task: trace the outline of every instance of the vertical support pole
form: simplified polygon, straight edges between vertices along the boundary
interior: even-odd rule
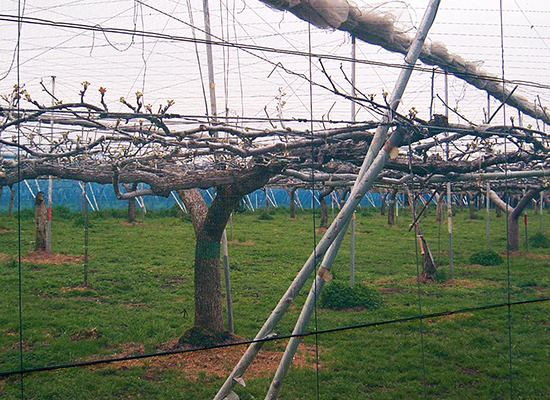
[[[350,287],[353,287],[355,282],[355,227],[356,213],[354,210],[350,223]]]
[[[233,313],[232,306],[231,292],[230,277],[229,262],[228,257],[228,251],[227,234],[225,228],[222,235],[222,248],[223,266],[225,281],[225,288],[227,309],[228,319],[228,330],[230,333],[234,333]]]
[[[542,234],[543,230],[543,211],[544,195],[544,191],[541,191],[540,193],[539,208],[539,233]]]
[[[217,115],[217,111],[215,90],[214,71],[213,63],[211,29],[210,19],[209,8],[208,0],[203,0],[203,9],[205,28],[206,48],[208,69],[209,83],[210,98],[211,108],[210,113],[212,118],[216,121]]]
[[[52,206],[52,190],[53,180],[51,174],[48,179],[48,195],[47,218],[46,245],[47,254],[51,254],[52,249],[51,246],[51,228]],[[53,107],[55,104],[55,98],[54,100],[55,92],[55,76],[51,76],[52,80],[52,97],[51,101]],[[50,125],[51,131],[51,143],[53,147],[54,125],[54,117],[52,109],[51,121]]]
[[[527,253],[529,250],[529,234],[527,231],[527,212],[526,210],[523,214],[523,222],[525,226],[525,252]]]
[[[485,250],[489,252],[489,243],[490,233],[489,235],[491,224],[490,216],[491,206],[491,199],[489,195],[491,191],[491,185],[488,181],[487,184],[487,194],[485,197]]]
[[[353,99],[356,95],[356,91],[355,86],[356,88],[356,39],[354,35],[352,35],[351,40],[351,80],[351,96]],[[355,123],[356,111],[356,107],[355,100],[352,99],[351,104],[351,121]]]
[[[451,184],[449,181],[447,184],[447,205],[448,227],[449,249],[449,259],[450,275],[450,279],[454,279],[454,272],[453,249],[453,240],[452,235],[453,231],[452,210],[452,199]]]
[[[447,182],[447,205],[448,227],[449,249],[449,256],[450,278],[453,280],[454,276],[453,246],[452,233],[453,228],[452,223],[452,201],[451,182]],[[448,74],[445,70],[444,80],[445,86],[445,102],[448,106]],[[449,161],[449,145],[447,142],[446,147],[446,160]],[[445,115],[448,120],[448,109],[446,106],[445,111]]]
[[[82,210],[84,222],[84,281],[84,285],[87,286],[88,284],[88,240],[89,236],[88,215],[88,204],[86,190],[86,185],[85,183],[81,186],[82,190]]]

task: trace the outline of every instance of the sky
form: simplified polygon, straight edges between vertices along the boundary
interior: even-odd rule
[[[139,90],[154,110],[169,100],[175,100],[171,112],[194,116],[204,116],[209,107],[207,63],[204,43],[193,43],[193,38],[204,39],[203,0],[29,0],[25,1],[1,0],[0,9],[0,94],[9,93],[18,79],[35,99],[46,104],[51,100],[42,89],[40,82],[65,102],[78,101],[82,81],[90,82],[86,100],[99,104],[99,88],[104,86],[109,107],[112,111],[127,111],[119,99],[124,96],[131,103]],[[291,14],[270,9],[258,0],[209,0],[213,40],[248,46],[245,50],[234,47],[213,46],[213,53],[218,115],[245,118],[279,117],[324,120],[351,120],[351,106],[347,101],[318,86],[311,89],[305,76],[322,85],[331,86],[317,58],[306,57],[309,49],[316,54],[343,57],[339,60],[322,59],[328,74],[342,92],[349,92],[351,42],[348,34],[311,27]],[[442,42],[453,52],[478,63],[489,72],[519,84],[517,92],[534,101],[550,104],[550,1],[502,0],[502,47],[500,0],[443,0],[429,36],[430,40]],[[390,53],[378,47],[358,42],[356,87],[363,93],[375,95],[375,100],[382,101],[382,93],[393,88],[403,56]],[[413,106],[422,118],[429,119],[431,86],[436,94],[444,98],[444,80],[442,74],[429,71],[414,73],[400,109],[405,115]],[[493,110],[498,106],[494,100],[489,106],[486,95],[458,79],[450,78],[448,87],[449,105],[475,123],[481,123],[488,106]],[[389,12],[396,16],[396,24],[413,35],[427,4],[428,0],[411,0],[377,3],[357,1],[358,7],[375,7],[381,12]],[[19,7],[25,17],[76,25],[69,27],[22,24],[20,47],[17,53],[17,24],[6,16],[17,16]],[[125,29],[126,34],[94,32],[85,27]],[[375,118],[366,110],[360,109],[355,118],[360,121]],[[432,112],[444,113],[442,102],[436,98],[432,105]],[[140,30],[152,33],[146,37],[139,35]],[[315,129],[322,128],[323,123],[316,123]],[[285,53],[264,49],[280,49]]]

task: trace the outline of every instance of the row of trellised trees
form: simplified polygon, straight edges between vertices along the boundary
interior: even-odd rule
[[[46,106],[34,101],[31,94],[17,87],[3,98],[1,131],[0,186],[11,186],[23,180],[51,176],[64,179],[111,184],[118,199],[129,199],[145,195],[169,196],[173,190],[177,191],[191,215],[196,237],[195,262],[195,326],[214,331],[223,331],[220,262],[220,241],[230,215],[245,195],[269,184],[287,188],[292,198],[297,187],[315,184],[323,189],[320,196],[321,208],[326,210],[325,198],[335,190],[345,191],[356,178],[363,158],[380,123],[375,121],[334,125],[312,132],[294,120],[281,129],[267,129],[257,121],[258,128],[237,125],[202,121],[189,123],[183,116],[168,113],[171,101],[154,113],[148,108],[143,112],[125,100],[129,111],[121,113],[109,112],[103,100],[105,89],[100,90],[99,106],[85,101],[86,86],[82,89],[80,102]],[[395,118],[390,124],[392,145],[391,158],[376,179],[377,184],[391,187],[389,201],[394,202],[397,191],[409,187],[443,195],[441,188],[445,180],[459,182],[463,190],[476,191],[484,190],[479,181],[490,176],[520,185],[526,192],[514,209],[498,189],[489,193],[494,204],[509,214],[512,238],[516,236],[517,219],[524,207],[546,187],[547,182],[535,172],[548,169],[548,134],[537,130],[513,126],[452,124],[439,115],[426,122],[413,114],[406,116],[395,113]],[[208,208],[198,189],[215,188],[215,197]],[[385,111],[386,105],[373,105],[370,98],[363,104],[379,114]],[[448,142],[454,150],[444,158],[440,155]],[[38,126],[52,127],[43,133]],[[139,106],[140,95],[135,100]]]

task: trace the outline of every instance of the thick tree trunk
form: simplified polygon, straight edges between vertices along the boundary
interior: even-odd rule
[[[35,244],[34,251],[46,251],[47,223],[47,215],[45,203],[44,194],[42,191],[39,191],[35,198],[35,223],[36,233]]]
[[[195,298],[194,326],[213,332],[223,332],[223,314],[221,280],[220,249],[221,237],[232,212],[245,195],[265,185],[269,179],[271,171],[264,167],[255,167],[247,177],[239,182],[217,188],[216,196],[208,209],[198,189],[180,190],[178,194],[186,206],[190,214],[196,237],[194,272]]]
[[[390,195],[388,209],[388,226],[392,226],[396,225],[395,220],[396,198],[398,191],[397,189],[393,189]]]

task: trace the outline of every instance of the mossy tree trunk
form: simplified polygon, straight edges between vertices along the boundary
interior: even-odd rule
[[[245,179],[228,185],[217,187],[216,196],[208,208],[198,189],[180,190],[178,194],[189,211],[196,238],[194,269],[194,301],[195,305],[194,320],[194,326],[213,332],[223,332],[222,295],[220,255],[220,244],[222,235],[231,214],[245,195],[265,185],[270,177],[269,169],[262,167],[255,167]]]
[[[47,251],[47,215],[45,201],[45,196],[43,192],[39,191],[35,198],[35,240],[35,244],[34,251]]]

